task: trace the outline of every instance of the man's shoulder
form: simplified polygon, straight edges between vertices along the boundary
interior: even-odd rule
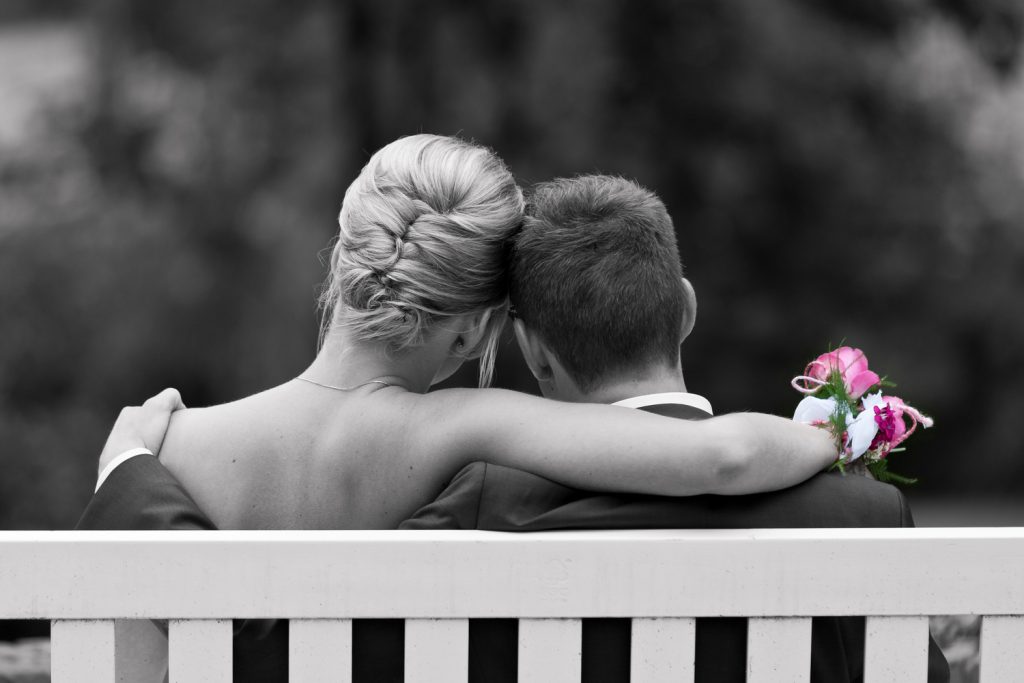
[[[761,525],[776,527],[783,526],[782,521],[793,520],[790,526],[811,527],[893,527],[914,526],[907,502],[901,491],[894,486],[855,474],[846,475],[834,471],[819,474],[798,485],[775,492],[736,497],[736,507],[742,511],[753,510],[777,519],[778,523]]]
[[[474,528],[515,531],[576,528],[742,528],[897,527],[914,525],[905,499],[898,488],[859,476],[823,472],[796,486],[779,491],[741,496],[696,496],[679,498],[625,494],[602,494],[569,488],[528,472],[478,461],[464,467],[435,501],[418,511],[402,528]]]

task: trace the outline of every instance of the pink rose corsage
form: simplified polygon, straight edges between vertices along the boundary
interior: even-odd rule
[[[902,484],[912,484],[917,481],[888,471],[888,454],[904,450],[900,446],[919,427],[930,428],[934,421],[896,396],[884,396],[881,388],[894,386],[869,369],[867,358],[861,350],[844,346],[818,357],[808,365],[803,374],[794,378],[791,383],[794,388],[805,395],[795,410],[793,420],[829,429],[835,437],[839,453],[836,466],[841,470],[858,460],[880,481]]]

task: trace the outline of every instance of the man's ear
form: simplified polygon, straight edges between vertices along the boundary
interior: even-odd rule
[[[692,285],[687,278],[683,277],[681,280],[684,294],[684,306],[680,342],[684,341],[692,331],[695,324],[697,312],[697,301],[695,291]]]
[[[521,319],[514,319],[513,326],[516,339],[523,356],[531,372],[539,383],[549,381],[553,375],[549,351],[544,343],[537,334],[527,328]]]

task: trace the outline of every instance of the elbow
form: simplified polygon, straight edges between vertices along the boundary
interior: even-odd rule
[[[757,455],[757,447],[745,439],[736,439],[724,446],[721,450],[714,469],[714,489],[710,492],[720,494],[739,494],[747,492],[751,484],[751,475]]]

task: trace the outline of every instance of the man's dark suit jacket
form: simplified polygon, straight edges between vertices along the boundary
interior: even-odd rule
[[[479,529],[520,532],[562,529],[900,527],[913,526],[909,506],[896,488],[858,476],[844,477],[837,473],[819,474],[803,484],[779,492],[733,497],[712,495],[678,498],[636,495],[600,495],[574,490],[526,472],[484,463],[474,463],[461,470],[442,495],[400,526],[404,529]],[[862,682],[865,623],[863,617],[831,617],[812,620],[812,682]],[[703,618],[697,620],[695,682],[745,682],[747,620],[740,618]],[[583,680],[589,683],[629,681],[629,619],[584,619],[583,624]],[[481,620],[470,625],[471,680],[496,682],[516,680],[516,622],[512,620]],[[929,643],[929,681],[935,683],[949,680],[948,665],[934,642]]]
[[[75,529],[84,530],[212,530],[217,529],[174,476],[153,455],[138,455],[121,464],[112,471],[86,507]]]
[[[743,496],[699,496],[675,498],[656,496],[611,494],[605,495],[571,489],[530,473],[480,462],[471,464],[460,471],[438,498],[401,525],[403,529],[478,529],[519,532],[566,529],[911,527],[913,522],[908,504],[898,488],[858,476],[843,476],[837,473],[820,474],[799,485],[781,491]],[[812,682],[855,682],[863,680],[864,621],[862,617],[814,618],[812,624]],[[697,619],[695,682],[700,683],[742,683],[745,679],[747,620],[740,618]],[[629,619],[588,619],[583,622],[583,680],[588,683],[629,681]],[[516,622],[512,620],[481,620],[470,624],[471,679],[490,682],[516,681]],[[665,404],[641,408],[649,412],[685,419],[705,419],[710,415],[687,405]],[[948,665],[934,641],[929,642],[929,682],[936,683],[949,681]]]
[[[704,496],[681,498],[629,495],[600,495],[569,489],[526,472],[476,462],[460,471],[442,494],[401,526],[408,529],[449,528],[525,531],[556,529],[635,528],[877,527],[913,526],[909,509],[898,489],[862,478],[824,474],[784,491],[740,497]],[[131,459],[114,470],[88,505],[78,529],[211,529],[215,528],[173,476],[154,457],[142,455]],[[812,660],[814,681],[860,681],[864,638],[862,617],[814,619]],[[697,681],[744,681],[747,623],[742,619],[700,619],[697,634]],[[402,681],[402,623],[394,620],[356,621],[353,631],[353,677],[355,681]],[[481,620],[470,623],[471,681],[515,681],[516,671],[515,620]],[[628,619],[584,621],[584,680],[588,682],[628,680]],[[283,621],[268,634],[245,628],[235,641],[235,681],[286,681],[287,628]],[[934,643],[930,642],[929,682],[948,682],[948,666]],[[682,405],[652,410],[677,417],[699,417]]]

